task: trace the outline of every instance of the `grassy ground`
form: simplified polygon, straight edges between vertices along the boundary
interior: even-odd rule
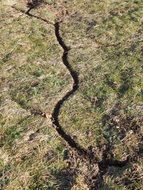
[[[143,109],[143,86],[142,73],[143,51],[143,4],[142,0],[101,0],[90,0],[86,1],[80,0],[62,1],[46,1],[49,3],[31,12],[53,22],[58,18],[63,18],[63,22],[61,25],[61,34],[67,45],[71,47],[69,54],[69,61],[75,70],[79,73],[80,85],[78,92],[66,102],[62,108],[60,116],[60,121],[65,131],[73,135],[82,146],[86,148],[90,146],[96,147],[99,152],[98,156],[100,157],[100,151],[107,142],[111,144],[112,151],[117,159],[122,159],[129,155],[132,157],[130,163],[122,169],[111,167],[104,176],[104,183],[100,189],[106,190],[141,190],[143,185],[143,131],[142,127],[143,119],[142,113]],[[73,153],[62,139],[60,139],[55,131],[51,126],[50,115],[57,101],[71,88],[72,80],[67,70],[63,65],[61,60],[62,50],[56,40],[54,32],[54,27],[41,21],[27,16],[13,9],[9,3],[5,1],[0,1],[0,30],[0,39],[1,43],[0,48],[0,66],[1,70],[0,81],[0,132],[1,144],[0,155],[0,175],[1,179],[0,184],[2,190],[55,190],[60,189],[85,190],[89,189],[84,179],[85,175],[88,175],[88,170],[82,161],[76,160]],[[31,115],[30,109],[39,110],[47,113],[47,119]],[[25,1],[15,1],[17,7],[26,10]],[[70,167],[66,160],[70,156]]]

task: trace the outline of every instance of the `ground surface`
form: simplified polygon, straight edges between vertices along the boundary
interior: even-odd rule
[[[142,126],[143,122],[143,79],[142,74],[143,64],[143,4],[142,0],[90,0],[85,1],[81,0],[59,1],[50,0],[31,11],[32,14],[49,21],[49,23],[27,15],[19,10],[27,10],[26,1],[1,1],[0,3],[0,73],[0,139],[0,189],[5,190],[77,190],[99,189],[108,190],[141,190],[143,186],[143,130]],[[122,160],[128,156],[130,157],[129,162],[123,168],[115,167],[108,167],[103,176],[103,180],[98,179],[98,188],[92,186],[94,179],[90,178],[92,172],[98,172],[98,168],[94,170],[90,165],[76,155],[76,151],[69,147],[52,126],[51,115],[56,104],[71,88],[73,82],[70,74],[62,61],[63,50],[56,39],[54,23],[58,21],[62,21],[60,24],[60,33],[66,45],[71,48],[68,54],[68,60],[73,69],[78,73],[79,81],[79,89],[64,102],[60,110],[59,119],[62,128],[76,140],[80,145],[86,149],[92,146],[98,160],[102,159],[103,150],[106,145],[110,145],[109,156],[113,155],[117,160]],[[41,116],[39,113],[46,113],[46,118]],[[13,5],[18,9],[12,8]]]

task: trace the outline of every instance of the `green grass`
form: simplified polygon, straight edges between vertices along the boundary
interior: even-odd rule
[[[86,2],[81,0],[77,1],[72,0],[66,2],[62,1],[48,1],[48,5],[32,11],[33,14],[40,15],[53,23],[57,17],[62,17],[66,9],[68,14],[64,19],[61,25],[61,34],[67,45],[71,47],[69,54],[69,62],[79,74],[79,90],[69,100],[65,102],[60,114],[60,122],[66,132],[73,135],[82,146],[86,148],[91,145],[100,149],[106,142],[112,143],[112,151],[117,159],[121,159],[128,155],[135,155],[136,159],[132,161],[130,165],[122,169],[112,168],[104,175],[104,183],[100,190],[108,188],[115,190],[138,190],[142,189],[142,171],[143,167],[142,160],[142,132],[143,86],[142,73],[143,51],[143,4],[142,0],[95,1],[91,0]],[[71,87],[72,80],[67,70],[63,65],[61,60],[62,50],[56,40],[53,26],[21,14],[7,5],[1,4],[0,41],[2,42],[0,46],[0,67],[1,71],[0,82],[0,137],[1,141],[0,160],[0,175],[1,179],[0,186],[2,190],[42,190],[73,189],[71,190],[89,189],[84,181],[84,172],[87,168],[82,161],[77,161],[69,150],[64,141],[60,139],[55,131],[51,126],[50,115],[56,103]],[[47,121],[39,116],[32,116],[27,109],[39,109],[47,113],[48,117]],[[65,158],[71,156],[73,162],[70,169]],[[27,10],[25,5],[22,1],[15,4],[16,6]],[[76,174],[71,172],[75,169],[81,171]],[[34,137],[30,142],[29,137],[34,133]],[[98,156],[100,158],[100,152]]]

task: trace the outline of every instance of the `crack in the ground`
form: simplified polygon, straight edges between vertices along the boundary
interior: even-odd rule
[[[52,122],[54,127],[58,133],[69,145],[71,147],[77,150],[78,153],[83,156],[87,156],[87,151],[83,148],[76,142],[74,140],[71,136],[71,135],[66,134],[59,122],[59,115],[61,108],[66,100],[71,96],[78,90],[79,86],[79,80],[77,72],[73,69],[68,60],[68,54],[70,49],[65,43],[62,38],[60,34],[60,24],[61,23],[57,22],[54,24],[55,30],[55,35],[58,42],[61,47],[62,47],[63,51],[62,60],[64,65],[65,65],[69,72],[73,80],[73,85],[72,89],[65,94],[57,103],[54,108],[52,115]]]
[[[70,146],[71,147],[75,149],[79,154],[83,156],[87,159],[92,160],[92,159],[95,160],[95,156],[93,154],[92,150],[90,151],[83,148],[72,139],[71,136],[66,134],[63,129],[59,122],[59,118],[58,118],[60,111],[61,108],[66,100],[78,90],[79,86],[79,80],[77,72],[73,69],[68,60],[68,54],[70,50],[70,49],[65,43],[63,39],[60,34],[60,24],[61,23],[57,22],[54,24],[55,28],[55,35],[59,44],[62,48],[63,49],[63,53],[62,60],[64,65],[65,65],[69,72],[73,80],[73,87],[71,91],[67,92],[65,96],[60,100],[56,104],[52,114],[52,121],[53,125],[59,134],[61,134],[61,136]],[[98,163],[100,169],[101,168],[107,168],[108,166],[123,167],[127,163],[128,159],[123,161],[119,161],[114,159],[109,159],[105,158],[108,156],[105,156],[103,160]],[[107,152],[104,154],[107,155]]]
[[[93,177],[89,176],[91,180],[92,178],[95,179],[96,177],[95,184],[90,181],[91,185],[89,183],[89,188],[93,190],[93,185],[95,190],[97,186],[97,184],[100,185],[102,180],[103,182],[103,176],[106,172],[108,168],[108,167],[112,166],[117,167],[123,167],[127,164],[129,159],[128,158],[122,161],[121,161],[114,159],[113,155],[109,155],[112,157],[108,158],[110,148],[111,147],[107,146],[102,155],[102,160],[98,161],[97,162],[96,156],[97,153],[90,147],[86,149],[85,149],[81,146],[73,139],[71,135],[66,133],[61,125],[59,121],[59,116],[61,108],[66,100],[67,100],[78,90],[79,86],[79,80],[77,72],[73,69],[68,60],[68,54],[70,50],[70,49],[65,43],[60,33],[60,22],[55,22],[55,24],[52,23],[47,20],[35,15],[31,14],[30,11],[31,9],[25,12],[14,7],[12,7],[24,13],[29,16],[45,22],[54,26],[55,34],[55,36],[61,48],[63,49],[62,62],[69,72],[73,80],[73,85],[72,89],[67,92],[56,104],[52,113],[52,117],[51,118],[53,127],[57,132],[60,137],[68,144],[70,148],[75,150],[81,158],[81,155],[87,163],[93,166],[97,165],[99,169],[98,174],[91,176]],[[40,113],[41,116],[45,117],[45,114]],[[94,166],[93,168],[94,171]]]

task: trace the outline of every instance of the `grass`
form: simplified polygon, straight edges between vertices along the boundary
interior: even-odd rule
[[[42,16],[53,22],[58,17],[64,17],[65,9],[68,13],[61,26],[61,34],[67,45],[71,47],[69,54],[69,61],[75,70],[79,73],[80,85],[78,92],[65,103],[61,110],[60,117],[60,121],[65,131],[73,135],[82,146],[86,148],[91,145],[101,150],[103,145],[108,141],[112,146],[112,151],[117,159],[121,159],[130,154],[132,157],[131,163],[126,167],[122,169],[111,167],[108,172],[104,175],[104,183],[101,189],[126,190],[138,190],[142,189],[143,182],[142,173],[143,166],[142,161],[142,138],[143,132],[142,128],[143,88],[142,72],[143,50],[143,5],[142,0],[94,1],[90,0],[86,2],[80,0],[78,1],[71,0],[66,2],[62,1],[47,1],[48,5],[32,11],[33,14]],[[1,176],[0,188],[4,190],[42,190],[71,189],[75,190],[84,189],[90,189],[84,180],[85,174],[88,170],[86,165],[82,161],[76,160],[73,152],[57,134],[51,126],[50,115],[56,103],[70,88],[72,82],[69,73],[63,65],[61,60],[62,50],[56,40],[53,26],[21,14],[2,2],[0,6],[1,12],[0,16],[1,18],[0,26],[1,30],[0,61],[1,74],[0,81],[0,104],[1,108],[0,119],[0,136],[1,140],[0,161],[0,178]],[[39,109],[47,113],[48,119],[46,120],[38,116],[32,116],[27,109]],[[16,7],[26,9],[24,1],[16,2]],[[97,157],[101,156],[99,151]],[[68,162],[70,161],[70,168]]]

